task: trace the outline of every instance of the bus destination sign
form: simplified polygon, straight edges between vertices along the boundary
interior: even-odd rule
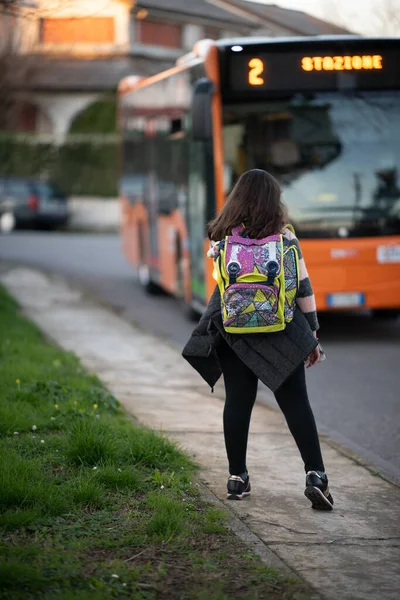
[[[273,92],[319,90],[352,89],[375,89],[399,87],[398,63],[398,53],[392,48],[379,53],[354,53],[338,54],[331,52],[323,52],[313,53],[282,51],[273,48],[267,53],[264,47],[260,53],[251,49],[244,48],[242,52],[232,52],[229,58],[228,72],[229,78],[229,88],[232,92],[243,93],[249,93],[264,90]]]
[[[378,70],[383,69],[382,55],[358,55],[352,56],[348,55],[346,56],[306,56],[301,59],[301,68],[305,71],[314,71],[312,70],[325,71],[362,70]]]

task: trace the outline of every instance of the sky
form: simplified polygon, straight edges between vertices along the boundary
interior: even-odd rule
[[[398,8],[397,12],[397,17],[389,16],[390,26],[386,24],[385,29],[388,35],[400,35],[400,0],[252,0],[250,1],[268,4],[276,4],[285,8],[290,8],[304,11],[316,17],[331,21],[347,27],[357,32],[367,35],[379,35],[382,33],[379,29],[380,20],[379,15],[385,11],[385,7],[389,6],[393,9]]]

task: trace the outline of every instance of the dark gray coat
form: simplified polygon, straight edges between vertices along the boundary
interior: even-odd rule
[[[317,342],[306,319],[300,310],[296,309],[293,321],[286,326],[285,331],[262,334],[229,334],[224,329],[221,314],[221,303],[219,291],[216,287],[207,309],[182,352],[183,357],[194,367],[208,384],[213,388],[220,377],[222,372],[218,357],[217,349],[222,337],[229,344],[239,357],[254,373],[262,382],[274,392],[309,355],[316,346]]]

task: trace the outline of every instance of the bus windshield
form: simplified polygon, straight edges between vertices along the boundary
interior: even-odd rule
[[[272,173],[281,183],[285,202],[289,209],[290,219],[302,237],[318,238],[333,237],[353,237],[400,234],[400,183],[398,179],[400,171],[400,92],[395,91],[360,93],[317,93],[305,96],[296,94],[289,99],[225,106],[223,135],[225,164],[225,193],[229,191],[241,173],[252,168],[262,168]]]

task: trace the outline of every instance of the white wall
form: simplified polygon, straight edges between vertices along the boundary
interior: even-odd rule
[[[184,50],[191,51],[196,43],[197,42],[205,37],[204,32],[204,28],[198,25],[191,24],[183,25],[182,46]]]
[[[68,229],[75,230],[110,231],[118,231],[120,227],[121,215],[121,208],[119,199],[114,198],[78,197],[69,197],[69,207],[70,219],[68,225]]]
[[[90,93],[82,93],[78,94],[70,93],[59,93],[55,94],[47,93],[32,93],[29,100],[39,107],[43,114],[42,122],[38,124],[43,128],[37,133],[49,133],[49,121],[51,124],[51,132],[56,143],[63,143],[66,135],[75,116],[99,98],[102,94]]]

